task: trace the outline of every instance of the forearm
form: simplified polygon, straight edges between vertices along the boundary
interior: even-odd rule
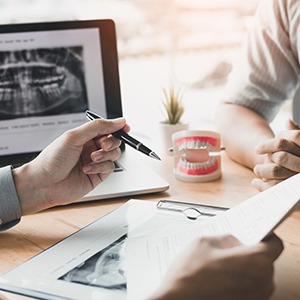
[[[266,121],[266,120],[256,113],[244,107],[227,103],[221,103],[218,107],[216,113],[216,123],[222,138],[222,143],[225,147],[226,151],[230,158],[247,167],[252,168],[257,164],[262,162],[263,157],[256,154],[255,147],[261,142],[274,137],[274,133]]]
[[[45,197],[40,184],[39,185],[38,179],[35,175],[35,171],[32,165],[29,163],[15,169],[13,169],[13,173],[14,181],[16,188],[21,207],[22,215],[25,215],[33,213],[49,207],[49,206],[46,202]]]

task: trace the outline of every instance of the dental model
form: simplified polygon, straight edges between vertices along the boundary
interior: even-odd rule
[[[196,182],[205,182],[215,180],[221,177],[221,158],[220,134],[216,132],[210,131],[189,130],[185,131],[181,131],[173,134],[173,143],[174,165],[174,173],[175,177],[183,181]]]

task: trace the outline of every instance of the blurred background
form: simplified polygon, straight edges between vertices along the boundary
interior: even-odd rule
[[[84,0],[0,0],[0,23],[14,23],[48,21],[82,19],[112,18],[116,23],[117,27],[119,56],[120,60],[153,56],[168,56],[170,60],[171,73],[169,75],[172,80],[178,80],[197,88],[201,88],[212,83],[203,80],[209,71],[215,70],[219,77],[215,79],[218,83],[222,83],[222,75],[226,75],[230,70],[231,59],[236,49],[240,46],[245,32],[250,24],[257,5],[258,0],[249,1],[243,0]],[[213,80],[214,78],[207,78],[207,81]]]
[[[113,19],[116,23],[120,64],[120,73],[123,104],[123,112],[129,123],[149,122],[153,124],[153,120],[158,121],[164,118],[161,109],[162,88],[171,84],[180,88],[184,88],[184,103],[186,107],[184,118],[190,122],[191,127],[210,129],[213,125],[213,121],[216,104],[222,96],[222,92],[232,65],[247,31],[252,21],[259,0],[105,0],[0,0],[0,23],[14,23],[65,20],[108,18]]]

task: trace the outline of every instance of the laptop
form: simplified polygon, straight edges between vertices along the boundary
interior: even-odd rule
[[[0,25],[0,166],[10,165],[19,166],[31,160],[39,154],[42,149],[67,130],[87,122],[84,112],[88,109],[97,113],[105,118],[114,118],[122,116],[122,108],[119,77],[115,25],[112,20],[87,20],[83,21],[72,21]],[[116,168],[113,174],[80,201],[86,201],[157,192],[167,190],[170,185],[145,165],[138,163],[140,153],[122,145],[122,156],[116,163]]]

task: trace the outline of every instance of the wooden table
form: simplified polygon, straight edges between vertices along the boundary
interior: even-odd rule
[[[111,200],[80,203],[51,209],[29,216],[23,217],[21,223],[13,229],[0,233],[0,275],[1,275],[86,225],[102,216],[126,202],[130,198],[120,198]],[[163,199],[172,199],[190,202],[231,207],[257,193],[257,192],[250,184],[253,175],[251,171],[231,161],[226,155],[222,153],[222,167],[223,175],[221,179],[206,183],[188,183],[179,181],[174,178],[172,171],[173,158],[169,156],[164,157],[162,162],[152,160],[145,157],[145,162],[170,183],[170,188],[167,192],[154,194],[136,196],[135,198],[156,201]],[[300,299],[300,210],[298,210],[285,221],[275,232],[284,240],[285,250],[276,263],[275,270],[276,291],[271,299]],[[5,295],[9,299],[17,299],[17,296]]]

